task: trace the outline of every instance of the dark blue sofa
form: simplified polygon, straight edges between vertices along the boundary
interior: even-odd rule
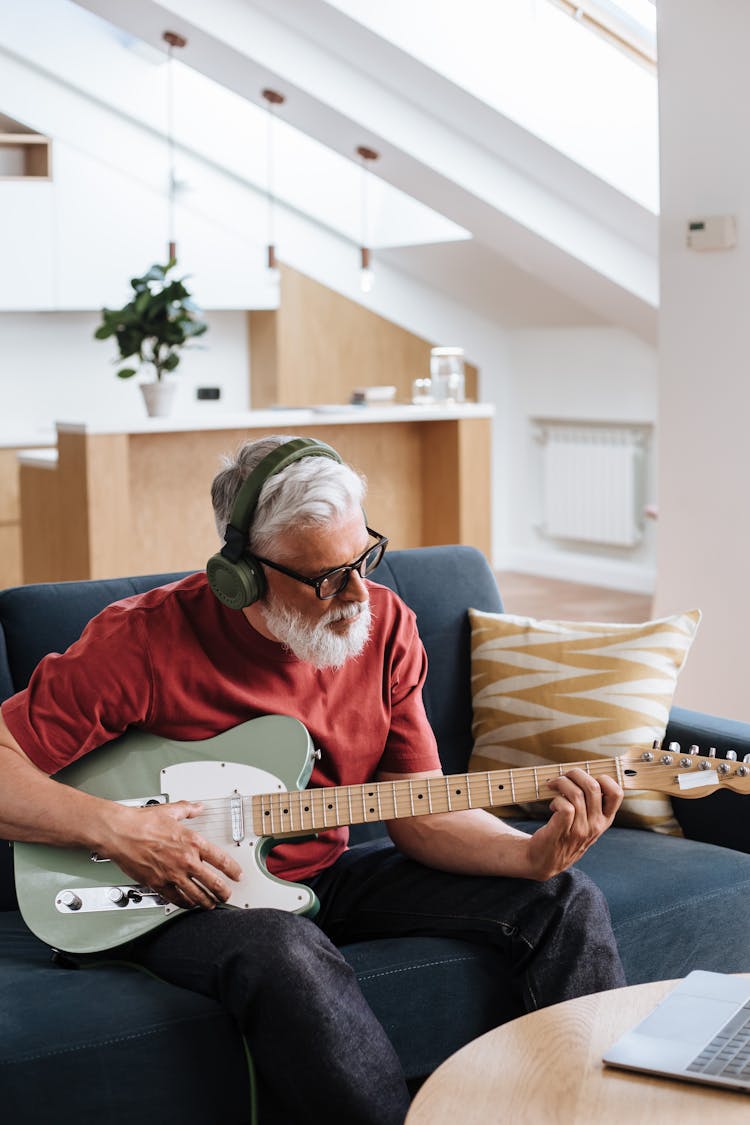
[[[77,970],[55,963],[48,949],[27,931],[15,907],[11,847],[0,844],[0,1107],[8,1125],[38,1125],[53,1118],[59,1124],[132,1125],[133,1120],[161,1125],[252,1120],[251,1065],[232,1019],[215,1003],[165,983],[132,966],[115,962]],[[750,837],[737,793],[721,793],[703,800],[674,802],[688,839],[667,838],[643,831],[611,829],[579,863],[606,893],[629,983],[679,977],[696,967],[730,972],[750,970]],[[357,972],[364,992],[395,1044],[408,1077],[414,1084],[465,1042],[515,1014],[511,998],[495,983],[492,953],[455,940],[414,938],[355,944],[343,950]],[[425,700],[447,772],[464,770],[471,748],[468,606],[500,612],[501,596],[483,556],[469,548],[445,547],[393,552],[386,556],[376,578],[394,589],[415,609],[430,663]],[[40,657],[70,645],[90,618],[109,602],[173,579],[176,575],[20,587],[0,593],[0,701],[24,686]],[[675,709],[667,738],[744,754],[750,752],[750,726]],[[368,825],[359,838],[379,830]]]

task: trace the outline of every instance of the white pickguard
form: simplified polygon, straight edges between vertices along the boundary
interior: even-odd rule
[[[233,890],[228,904],[242,908],[268,907],[293,912],[307,911],[314,901],[314,894],[307,887],[278,879],[267,872],[260,862],[260,851],[264,838],[253,834],[248,810],[245,815],[245,836],[239,844],[232,838],[231,816],[228,807],[224,816],[215,818],[209,831],[203,825],[201,815],[184,822],[221,847],[240,863],[244,873],[239,883],[232,883]],[[268,771],[240,763],[206,760],[177,763],[161,770],[161,792],[172,802],[183,800],[194,801],[229,800],[236,792],[244,797],[287,789],[280,780]]]

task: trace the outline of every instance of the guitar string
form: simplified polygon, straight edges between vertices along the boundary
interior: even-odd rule
[[[254,814],[252,805],[260,803],[262,811],[268,808],[271,818],[279,819],[282,815],[282,803],[286,800],[289,806],[301,804],[307,793],[310,806],[308,812],[297,806],[290,815],[289,831],[305,831],[305,817],[320,828],[388,819],[379,807],[377,816],[369,817],[364,809],[365,799],[361,785],[317,787],[311,790],[291,790],[268,793],[232,794],[217,798],[195,799],[205,810],[187,821],[208,828],[216,823],[224,824],[231,816],[231,801],[238,796],[243,804],[243,818],[249,811],[251,820]],[[485,808],[537,799],[537,780],[517,779],[520,769],[512,770],[482,771],[472,774],[445,775],[431,779],[432,784],[419,788],[417,781],[400,781],[381,783],[371,796],[379,796],[383,785],[389,792],[397,790],[389,799],[394,807],[394,818],[427,814],[413,811],[413,798],[422,791],[442,804],[427,811],[448,812],[451,801],[446,795],[431,792],[437,786],[443,787],[446,781],[462,781],[467,791],[468,807]],[[554,779],[577,764],[593,776],[613,776],[617,771],[617,759],[612,758],[585,763],[537,767],[536,773],[544,780]],[[486,793],[487,778],[494,775],[513,783],[514,798],[493,806],[485,799],[472,804],[471,786],[481,787]],[[319,824],[326,811],[335,813],[338,797],[344,794],[353,794],[356,804],[362,803],[362,821],[332,816],[333,825]],[[405,800],[409,805],[409,813],[399,812],[399,804]],[[553,792],[541,799],[554,799]],[[249,801],[252,807],[248,810],[244,807]],[[294,826],[292,817],[299,822]],[[314,808],[316,800],[320,808]],[[321,808],[325,800],[327,808]],[[278,824],[273,830],[280,831]]]

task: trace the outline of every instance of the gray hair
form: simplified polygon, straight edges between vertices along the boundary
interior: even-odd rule
[[[317,455],[299,459],[266,480],[261,491],[248,534],[248,546],[253,553],[266,553],[277,538],[293,527],[319,526],[346,515],[353,508],[361,506],[366,490],[366,480],[348,465],[339,463],[330,458]],[[217,532],[223,541],[234,505],[243,483],[262,460],[279,446],[293,439],[286,435],[275,435],[243,442],[232,456],[222,457],[223,466],[212,482],[211,495]]]

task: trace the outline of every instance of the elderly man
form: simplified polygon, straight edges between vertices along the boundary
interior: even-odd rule
[[[361,939],[418,933],[455,936],[494,946],[498,967],[526,1010],[625,983],[605,904],[594,886],[569,866],[609,827],[623,795],[614,781],[575,771],[551,782],[551,818],[532,837],[479,809],[396,819],[387,824],[393,845],[348,847],[345,827],[277,845],[267,863],[272,874],[313,887],[322,905],[315,920],[269,907],[218,910],[242,872],[235,858],[190,826],[202,806],[186,801],[139,808],[103,800],[54,781],[49,775],[134,726],[179,741],[206,739],[257,716],[281,713],[301,719],[322,753],[311,778],[314,787],[439,775],[439,754],[421,700],[427,664],[412,612],[391,591],[370,580],[388,541],[365,523],[363,481],[329,446],[306,439],[276,437],[245,443],[214,480],[211,496],[223,547],[202,573],[109,606],[66,653],[43,659],[26,689],[3,704],[0,726],[0,833],[7,838],[91,849],[183,909],[173,920],[131,944],[126,954],[169,981],[216,998],[236,1016],[252,1052],[262,1097],[261,1123],[340,1122],[350,1125],[398,1125],[409,1105],[405,1082],[390,1042],[368,1007],[337,945]]]

